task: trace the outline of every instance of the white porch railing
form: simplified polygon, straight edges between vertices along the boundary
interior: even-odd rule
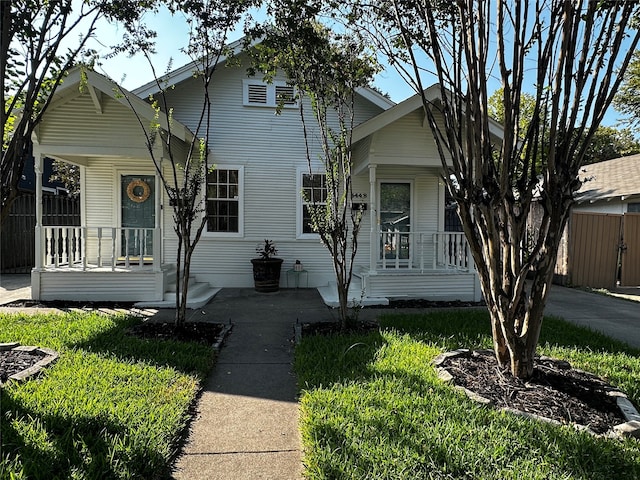
[[[160,271],[160,229],[148,228],[100,227],[44,226],[40,230],[36,227],[36,235],[40,235],[40,252],[36,252],[36,268],[76,269],[107,268],[114,270],[118,268],[141,268],[147,265],[152,265],[154,271]]]
[[[464,234],[460,232],[397,232],[379,231],[381,253],[378,266],[383,270],[400,270],[451,269],[467,271],[474,269],[472,256]]]

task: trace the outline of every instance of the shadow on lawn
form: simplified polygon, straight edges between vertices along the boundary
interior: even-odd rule
[[[47,480],[77,478],[95,479],[142,478],[169,478],[169,464],[162,454],[151,447],[135,441],[124,427],[107,418],[84,418],[80,419],[48,414],[28,408],[3,391],[1,424],[2,432],[2,461],[0,465],[0,478],[22,478]]]
[[[98,334],[85,341],[75,343],[73,347],[96,353],[103,353],[112,355],[124,361],[140,361],[161,367],[170,367],[184,373],[196,375],[203,379],[213,366],[214,358],[214,353],[211,347],[203,344],[161,339],[146,339],[131,335],[128,331],[130,327],[140,324],[141,320],[134,317],[114,317],[115,323],[113,327]]]
[[[634,442],[599,438],[572,430],[522,418],[478,405],[450,386],[437,380],[431,366],[425,364],[424,375],[413,374],[401,365],[383,368],[375,363],[379,354],[389,343],[379,331],[369,335],[305,339],[297,350],[297,370],[309,395],[302,401],[307,412],[302,433],[313,445],[308,452],[306,461],[313,479],[347,477],[356,473],[393,477],[402,473],[411,478],[515,478],[514,472],[525,471],[524,475],[587,479],[640,477],[640,463]],[[425,315],[384,315],[381,319],[382,330],[393,329],[419,342],[436,345],[442,349],[491,347],[488,315],[484,312],[466,312],[436,317]],[[594,332],[589,333],[555,318],[545,319],[541,341],[557,345],[616,353],[623,349],[637,355],[637,351]],[[348,419],[349,429],[338,428],[331,419]],[[373,383],[383,383],[385,394],[374,393]],[[322,368],[321,358],[335,359],[330,367]]]
[[[382,328],[396,329],[400,331],[411,333],[419,337],[422,341],[433,342],[447,349],[466,348],[492,348],[491,333],[489,315],[487,311],[483,309],[440,311],[435,315],[428,313],[389,315],[385,314],[380,317],[380,324]],[[544,318],[539,345],[547,343],[561,347],[587,349],[591,351],[601,351],[607,353],[625,353],[631,356],[640,356],[640,350],[593,330],[569,323],[557,317],[548,316]]]

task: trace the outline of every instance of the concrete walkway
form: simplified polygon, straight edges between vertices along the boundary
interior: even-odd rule
[[[577,289],[560,287],[554,285],[551,289],[545,311],[545,315],[555,315],[575,324],[590,328],[627,343],[632,346],[640,349],[640,289],[626,289],[613,296],[589,292]]]
[[[302,455],[298,424],[298,405],[296,380],[292,369],[294,324],[298,322],[326,321],[336,316],[323,303],[316,289],[285,289],[276,294],[259,294],[250,289],[223,289],[208,305],[190,313],[190,320],[232,323],[233,329],[222,349],[210,377],[206,380],[187,442],[175,465],[174,479],[178,480],[259,479],[296,480],[302,478]],[[553,286],[545,313],[562,317],[571,322],[598,330],[640,348],[640,303],[579,290]],[[29,298],[28,276],[4,276],[0,277],[0,304],[13,300]],[[174,310],[169,309],[150,312],[155,321],[173,321]],[[361,318],[375,318],[382,310],[372,308],[361,311]],[[631,299],[640,300],[639,289],[624,293]]]
[[[297,383],[292,370],[294,327],[295,323],[331,319],[331,313],[324,307],[316,290],[282,290],[276,294],[259,294],[250,289],[223,289],[208,305],[193,314],[195,319],[216,322],[233,322],[233,329],[220,353],[214,370],[206,382],[186,446],[176,464],[175,479],[277,479],[282,480],[302,478],[302,456],[298,425]]]

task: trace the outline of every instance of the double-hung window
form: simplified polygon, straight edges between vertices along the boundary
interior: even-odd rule
[[[242,234],[242,190],[243,172],[241,167],[235,168],[222,167],[214,169],[207,174],[207,232],[229,234]]]
[[[326,206],[327,198],[326,174],[322,173],[302,173],[301,178],[301,182],[302,192],[300,226],[299,230],[302,235],[315,234],[312,218],[312,212],[314,208],[318,209],[322,209]]]

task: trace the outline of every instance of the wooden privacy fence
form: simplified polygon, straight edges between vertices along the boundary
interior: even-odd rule
[[[621,286],[635,286],[640,285],[640,214],[628,213],[623,215],[615,214],[599,214],[575,212],[571,216],[569,235],[569,257],[568,262],[571,284],[596,288],[614,288],[619,280]]]
[[[35,194],[23,194],[15,200],[10,214],[1,227],[0,240],[0,272],[5,273],[29,273],[35,264]],[[54,195],[43,195],[43,225],[56,226],[79,226],[81,221],[79,203],[78,199]]]

